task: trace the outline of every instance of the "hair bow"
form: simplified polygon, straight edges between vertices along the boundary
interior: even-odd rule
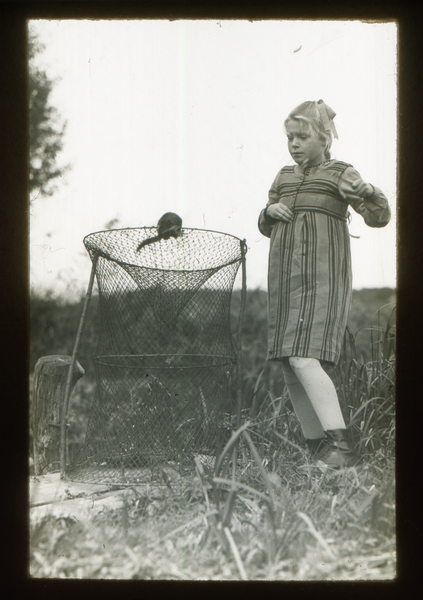
[[[323,100],[319,100],[317,103],[317,107],[325,130],[331,130],[335,138],[339,139],[335,125],[332,119],[337,115],[330,107],[325,104]]]

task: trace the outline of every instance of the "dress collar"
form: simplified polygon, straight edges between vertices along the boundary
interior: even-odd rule
[[[313,169],[315,170],[321,168],[325,168],[335,161],[333,160],[335,159],[327,159],[321,163],[314,165],[310,167],[307,167],[303,170],[301,166],[297,164],[294,165],[294,170],[295,174],[300,176],[304,175],[308,175],[311,171]]]

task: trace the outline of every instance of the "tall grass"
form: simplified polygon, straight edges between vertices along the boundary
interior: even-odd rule
[[[247,570],[243,562],[251,563],[251,547],[260,548],[260,563],[270,573],[288,559],[306,555],[310,547],[310,537],[314,540],[316,549],[330,562],[337,563],[343,554],[342,544],[334,545],[329,525],[349,528],[347,536],[355,537],[351,530],[359,531],[362,538],[385,540],[394,534],[393,503],[393,461],[395,430],[395,328],[392,314],[384,329],[379,324],[370,331],[371,339],[370,360],[357,356],[355,339],[350,330],[346,332],[342,358],[337,370],[338,390],[355,447],[362,460],[360,467],[336,471],[314,466],[304,448],[301,430],[296,416],[289,408],[289,399],[285,389],[278,399],[269,389],[264,400],[257,402],[258,392],[263,385],[263,373],[257,378],[251,409],[244,412],[244,424],[234,433],[217,460],[211,486],[215,508],[214,525],[229,533],[232,524],[245,523],[251,526],[247,533],[223,545],[227,552],[232,551],[241,579],[247,579]],[[376,464],[381,456],[385,458],[385,480],[379,476],[382,471]],[[368,527],[361,518],[367,508],[369,512]],[[369,477],[379,485],[366,487]],[[225,464],[229,474],[224,477]],[[359,507],[354,506],[353,495]]]
[[[369,455],[380,450],[384,454],[393,455],[395,444],[395,400],[396,332],[394,320],[395,309],[384,328],[378,322],[374,327],[359,331],[354,337],[350,329],[346,332],[342,356],[339,364],[336,380],[342,408],[350,429],[350,434],[354,445],[361,456]],[[369,360],[362,354],[358,357],[356,349],[356,339],[366,331],[370,334]]]
[[[331,371],[353,442],[361,459],[358,466],[337,471],[313,464],[306,452],[301,428],[283,383],[276,393],[266,372],[258,372],[242,412],[242,425],[235,429],[212,465],[197,456],[193,457],[193,475],[173,481],[156,490],[135,488],[127,491],[121,509],[104,509],[92,522],[73,524],[69,521],[49,519],[36,526],[32,533],[33,573],[40,577],[146,578],[195,579],[289,580],[388,579],[395,575],[394,464],[395,436],[395,329],[393,312],[387,323],[361,329],[355,334],[347,330],[341,359],[336,369]],[[358,342],[363,335],[370,338],[367,357]],[[58,546],[66,538],[67,546],[68,560]]]
[[[250,410],[243,413],[245,422],[232,436],[217,460],[213,481],[213,496],[218,516],[214,518],[228,529],[232,516],[236,516],[237,497],[252,509],[262,503],[266,508],[266,518],[261,537],[267,563],[271,565],[290,554],[289,545],[299,545],[303,525],[325,555],[335,560],[336,554],[316,527],[309,513],[314,514],[318,522],[327,509],[322,501],[329,478],[337,478],[336,489],[343,488],[344,496],[335,496],[332,501],[330,513],[333,517],[336,502],[347,510],[343,517],[351,522],[351,505],[349,498],[359,490],[366,491],[371,498],[363,505],[372,506],[372,524],[378,527],[385,522],[393,532],[393,521],[383,514],[384,497],[392,488],[392,479],[384,482],[387,488],[373,496],[365,487],[355,468],[329,474],[331,470],[318,472],[306,452],[299,422],[291,409],[286,387],[278,398],[268,389],[264,399],[258,401],[258,391],[264,387],[263,372],[257,378]],[[378,324],[370,330],[371,342],[369,361],[357,356],[355,339],[350,330],[346,331],[342,356],[334,377],[354,446],[362,460],[361,467],[366,474],[381,456],[390,464],[389,475],[393,477],[392,465],[395,437],[395,328],[392,315],[384,329]],[[237,478],[232,467],[232,478],[220,476],[226,461],[235,460],[232,450],[239,447]],[[226,502],[220,502],[218,490],[227,490]],[[349,522],[350,526],[360,529],[360,525]],[[284,518],[289,525],[284,531]],[[260,529],[255,522],[256,533]]]

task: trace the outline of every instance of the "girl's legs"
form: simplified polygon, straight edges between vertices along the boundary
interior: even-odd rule
[[[334,441],[332,452],[329,446],[326,456],[322,460],[329,465],[336,467],[345,466],[350,462],[354,464],[356,459],[351,450],[345,438],[345,431],[346,427],[340,407],[335,387],[331,379],[323,369],[317,359],[309,358],[291,357],[282,359],[282,367],[285,380],[293,406],[301,424],[304,435],[311,451],[319,455],[324,447],[320,442],[327,439]]]
[[[304,436],[308,440],[324,439],[325,434],[320,421],[306,392],[292,369],[288,357],[281,360],[285,383],[287,386],[290,398],[296,414],[300,422]]]
[[[289,363],[293,372],[305,391],[316,413],[324,431],[332,430],[345,429],[346,427],[340,407],[335,387],[331,379],[323,369],[318,359],[311,358],[289,357]]]

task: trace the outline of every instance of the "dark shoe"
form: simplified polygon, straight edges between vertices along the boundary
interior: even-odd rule
[[[359,458],[354,452],[346,438],[345,430],[341,429],[337,429],[339,430],[327,431],[327,436],[330,441],[330,445],[327,452],[320,457],[320,460],[332,468],[341,468],[353,466],[358,462]]]
[[[342,442],[335,442],[337,443],[328,444],[325,451],[316,459],[333,468],[344,468],[356,465],[359,460],[359,458],[349,446],[349,445]]]
[[[343,468],[353,466],[359,461],[359,457],[354,452],[347,441],[343,430],[327,431],[327,437],[317,440],[307,440],[307,445],[309,448],[312,459],[316,462],[320,461],[329,467],[334,468]]]

